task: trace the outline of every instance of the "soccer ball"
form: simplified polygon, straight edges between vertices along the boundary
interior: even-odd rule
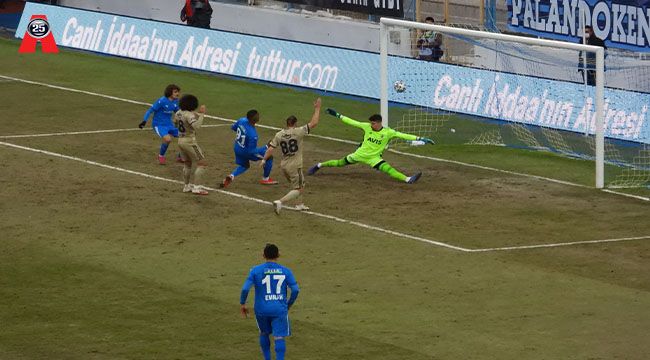
[[[403,81],[399,80],[393,84],[394,90],[399,93],[401,93],[405,91],[406,89],[406,85]]]

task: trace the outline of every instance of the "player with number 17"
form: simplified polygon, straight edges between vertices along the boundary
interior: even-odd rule
[[[240,297],[241,313],[243,317],[248,317],[248,310],[246,302],[250,288],[255,286],[255,303],[254,307],[255,315],[260,334],[259,342],[265,360],[271,360],[271,345],[269,336],[272,334],[274,338],[276,356],[276,360],[284,360],[286,349],[285,337],[291,335],[290,326],[288,316],[288,311],[297,299],[300,290],[297,282],[291,270],[277,263],[280,254],[277,246],[273,244],[267,244],[264,249],[263,256],[266,262],[252,268],[243,286]],[[291,296],[287,299],[287,288],[291,288]]]

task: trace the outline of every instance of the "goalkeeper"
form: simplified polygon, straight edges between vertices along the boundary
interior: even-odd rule
[[[382,117],[378,114],[373,115],[369,118],[370,123],[362,123],[340,114],[332,109],[327,109],[327,113],[340,119],[346,124],[352,126],[362,129],[364,132],[364,140],[356,151],[338,160],[331,160],[317,164],[309,169],[308,174],[313,176],[321,167],[343,167],[351,164],[362,163],[366,164],[388,175],[397,180],[411,184],[416,182],[423,173],[419,172],[412,176],[408,177],[395,169],[382,158],[382,154],[392,138],[398,138],[410,141],[419,141],[428,144],[434,143],[431,139],[419,137],[409,134],[402,133],[387,127],[382,127]]]

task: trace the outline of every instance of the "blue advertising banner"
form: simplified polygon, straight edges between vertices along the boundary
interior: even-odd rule
[[[379,99],[379,54],[372,53],[196,28],[68,8],[28,3],[16,33],[17,38],[24,36],[31,14],[46,14],[58,45],[113,55],[246,78]],[[408,90],[402,93],[389,90],[389,101],[435,108],[494,119],[544,126],[568,131],[593,133],[595,122],[593,88],[570,82],[545,79],[399,57],[389,57],[390,84],[399,79],[407,84]],[[605,120],[607,137],[650,144],[650,127],[646,119],[650,94],[620,90],[606,89]]]
[[[572,42],[579,42],[582,36],[585,25],[591,25],[596,36],[604,41],[609,48],[620,48],[642,52],[650,52],[650,0],[608,0],[604,1],[594,0],[506,0],[509,16],[508,26],[510,30],[560,40]]]

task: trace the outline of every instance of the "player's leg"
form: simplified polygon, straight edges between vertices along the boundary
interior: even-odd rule
[[[317,171],[323,167],[343,167],[349,165],[354,164],[358,162],[353,154],[350,154],[341,159],[335,160],[331,160],[320,163],[318,163],[312,167],[308,171],[308,175],[314,175]]]
[[[272,321],[272,331],[274,338],[276,357],[277,360],[284,360],[286,351],[286,345],[285,338],[291,335],[290,326],[288,315],[283,316],[274,317]]]
[[[263,173],[263,177],[260,182],[261,184],[266,185],[273,185],[278,184],[278,182],[270,178],[270,174],[272,170],[273,164],[273,158],[272,156],[264,163]],[[255,153],[251,159],[251,161],[259,161],[263,159],[268,147],[267,146],[263,146],[256,149]]]
[[[271,360],[271,345],[269,337],[272,332],[272,318],[263,316],[257,316],[256,314],[256,319],[258,327],[260,331],[259,343],[265,360]]]
[[[207,195],[208,191],[201,186],[201,181],[207,167],[207,163],[204,155],[200,147],[196,144],[191,144],[192,152],[192,160],[196,160],[195,161],[197,165],[194,174],[194,186],[192,190],[192,194],[203,195]]]
[[[222,188],[228,187],[232,182],[234,178],[246,172],[250,167],[250,163],[248,157],[239,154],[235,154],[235,162],[238,166],[230,175],[226,176],[222,182],[219,186]]]
[[[282,170],[286,178],[291,184],[292,190],[288,192],[285,196],[280,199],[273,202],[275,212],[279,215],[280,211],[284,204],[295,199],[299,199],[301,197],[304,185],[304,177],[302,174],[302,169],[298,168],[287,168],[283,167]],[[300,200],[296,207],[300,210],[309,210]]]
[[[169,129],[168,134],[175,138],[178,138],[179,134],[179,132],[178,128],[174,127],[173,127]],[[184,162],[184,158],[183,158],[181,153],[180,150],[177,154],[176,161],[180,163],[182,163]]]
[[[165,134],[161,139],[161,144],[159,152],[159,162],[161,165],[166,163],[165,155],[170,144],[172,140],[172,136],[168,134]]]
[[[179,148],[181,153],[185,160],[183,170],[183,181],[184,183],[183,192],[188,193],[192,191],[193,187],[191,183],[192,168],[193,164],[192,157],[190,151],[189,146],[186,144],[179,143]]]
[[[417,181],[421,175],[421,172],[419,172],[414,175],[410,177],[407,176],[395,169],[389,164],[384,160],[380,158],[372,161],[368,164],[378,170],[384,173],[397,180],[409,183],[413,183]]]

